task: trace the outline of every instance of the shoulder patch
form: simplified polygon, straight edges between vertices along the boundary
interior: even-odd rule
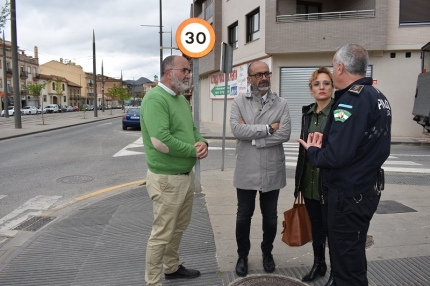
[[[352,115],[350,112],[343,109],[337,109],[333,111],[333,113],[335,121],[339,121],[343,123],[344,122]]]
[[[352,92],[357,94],[361,94],[360,93],[362,90],[364,86],[362,85],[354,85],[347,91]]]

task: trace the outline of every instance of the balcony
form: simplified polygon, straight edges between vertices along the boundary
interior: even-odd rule
[[[336,20],[354,19],[371,18],[375,18],[375,11],[373,8],[372,10],[368,10],[346,11],[335,12],[321,13],[304,14],[284,15],[278,15],[275,20],[280,23],[290,23],[294,22],[313,21]]]
[[[384,50],[387,46],[388,15],[385,11],[387,7],[387,0],[373,1],[362,1],[358,0],[342,1],[327,0],[320,4],[317,13],[306,12],[296,13],[298,2],[294,0],[278,0],[267,6],[265,22],[265,54],[321,53],[326,52],[333,53],[339,47],[346,43],[353,43],[360,42],[367,50]]]
[[[26,71],[21,71],[20,74],[20,78],[23,79],[27,79],[28,77],[28,72]]]
[[[40,79],[40,74],[38,73],[34,73],[33,75],[33,79]]]
[[[12,77],[13,73],[13,70],[10,68],[6,68],[6,71],[7,77]]]

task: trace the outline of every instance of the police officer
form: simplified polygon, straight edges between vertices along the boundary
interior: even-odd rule
[[[355,44],[347,44],[338,49],[333,59],[333,79],[336,90],[334,103],[323,134],[319,133],[310,134],[306,142],[302,139],[297,140],[307,149],[307,157],[313,165],[321,168],[323,188],[327,193],[328,214],[327,223],[330,255],[334,281],[329,281],[328,285],[368,285],[367,274],[367,264],[365,252],[366,239],[370,221],[379,204],[381,185],[377,183],[378,177],[382,170],[381,166],[388,157],[390,152],[391,134],[391,110],[389,102],[381,92],[372,86],[373,79],[365,77],[368,61],[368,52],[362,47]]]

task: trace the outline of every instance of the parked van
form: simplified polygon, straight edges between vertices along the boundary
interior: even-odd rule
[[[59,106],[56,104],[52,104],[45,106],[47,114],[48,113],[58,113],[59,111]]]

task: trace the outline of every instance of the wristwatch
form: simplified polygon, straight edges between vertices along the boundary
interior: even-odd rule
[[[269,127],[268,131],[271,136],[275,131],[273,127],[269,124],[268,127]]]

